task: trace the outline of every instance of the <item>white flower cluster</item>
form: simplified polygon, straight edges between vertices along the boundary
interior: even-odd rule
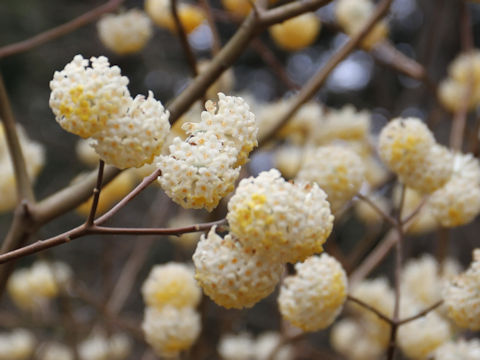
[[[36,341],[32,333],[24,329],[16,329],[8,333],[0,333],[0,360],[30,360],[35,348]]]
[[[12,164],[8,149],[5,131],[2,123],[0,123],[0,208],[0,212],[8,211],[15,207],[17,200],[14,168]],[[30,140],[21,126],[17,126],[17,133],[20,145],[22,149],[24,159],[27,173],[31,181],[33,182],[43,167],[45,160],[45,152],[43,146],[36,142]]]
[[[206,103],[206,111],[202,112],[200,123],[185,123],[183,127],[189,136],[184,142],[178,136],[169,147],[170,155],[163,155],[158,158],[158,165],[162,170],[162,176],[157,180],[170,198],[185,208],[205,208],[210,211],[217,206],[220,200],[234,189],[234,183],[240,173],[240,166],[247,161],[248,154],[257,144],[256,136],[257,132],[254,115],[249,110],[248,104],[240,97],[232,97],[219,93],[218,112],[215,105],[210,101]]]
[[[67,346],[60,343],[54,342],[48,342],[40,347],[38,351],[38,356],[37,354],[39,360],[74,360],[74,355],[72,350]]]
[[[339,23],[349,35],[354,35],[359,32],[373,14],[375,9],[374,3],[370,0],[339,0],[335,10],[337,19]],[[362,42],[362,44],[365,48],[369,49],[386,38],[388,34],[388,24],[384,21],[379,21]]]
[[[437,144],[432,134],[428,128],[420,119],[414,118],[396,118],[391,121],[382,129],[379,139],[379,155],[387,166],[398,175],[400,181],[404,184],[422,193],[431,193],[441,187],[450,179],[453,169],[453,155],[445,148]]]
[[[104,46],[118,54],[128,54],[140,51],[146,44],[152,35],[152,26],[150,18],[142,11],[138,9],[133,9],[117,15],[113,14],[108,14],[104,16],[98,21],[97,26],[99,37]]]
[[[454,320],[455,324],[462,328],[466,328],[476,330],[480,330],[480,249],[473,250],[473,260],[468,269],[464,272],[450,280],[445,286],[443,291],[443,295],[449,318]]]
[[[129,167],[139,167],[147,163],[151,163],[160,152],[169,130],[168,113],[160,102],[154,99],[151,91],[147,99],[143,96],[131,97],[127,87],[128,79],[120,74],[120,69],[116,66],[111,67],[106,57],[92,57],[89,61],[78,54],[61,72],[55,72],[54,77],[50,84],[51,91],[50,106],[56,117],[57,122],[66,130],[85,138],[93,138],[92,145],[103,160],[108,163],[122,169]]]
[[[475,360],[480,358],[480,340],[476,339],[467,340],[463,339],[459,339],[454,342],[452,341],[446,343],[439,347],[435,352],[435,360]]]
[[[428,203],[434,216],[441,225],[445,227],[454,227],[469,223],[480,213],[480,166],[479,161],[470,154],[456,154],[454,160],[453,173],[450,179],[444,186],[433,193],[429,199]]]
[[[232,233],[222,237],[215,232],[216,228],[214,226],[207,235],[202,235],[193,257],[196,270],[196,278],[206,295],[218,304],[226,308],[237,308],[250,307],[273,292],[283,272],[283,267],[281,263],[274,261],[269,257],[258,253],[253,249],[245,246]]]
[[[281,287],[278,300],[280,312],[284,318],[288,320],[294,325],[305,331],[315,331],[326,328],[333,323],[341,311],[347,295],[347,277],[345,272],[340,263],[334,258],[324,253],[319,256],[311,256],[303,262],[295,265],[296,274],[285,279]]]
[[[242,179],[234,195],[229,201],[227,219],[230,225],[230,233],[223,238],[215,233],[215,228],[211,229],[207,237],[202,236],[193,257],[196,269],[196,277],[206,294],[218,304],[228,308],[233,307],[237,308],[250,307],[273,291],[281,276],[284,263],[304,260],[313,254],[322,252],[324,243],[332,230],[333,220],[325,194],[317,185],[301,184],[292,184],[285,181],[277,170],[273,169],[267,172],[262,172],[258,177]]]
[[[54,262],[50,263],[43,261],[37,261],[29,268],[24,268],[14,271],[9,278],[7,285],[7,290],[14,304],[23,310],[33,311],[47,304],[48,300],[55,297],[68,286],[72,276],[72,271],[67,264],[60,262]]]
[[[109,337],[105,336],[102,332],[97,332],[92,334],[86,339],[79,344],[78,348],[79,360],[124,360],[128,358],[132,349],[132,342],[129,337],[122,333],[113,334]]]
[[[477,50],[466,53],[461,53],[450,65],[448,69],[449,76],[441,82],[438,91],[439,99],[447,109],[453,112],[459,111],[464,108],[467,110],[473,109],[480,104],[480,51]]]
[[[331,232],[333,225],[333,216],[330,210],[330,206],[326,199],[326,193],[315,184],[304,183],[300,182],[293,184],[284,180],[276,168],[266,172],[262,172],[255,178],[251,177],[242,180],[228,204],[228,212],[227,217],[232,235],[237,237],[244,247],[255,250],[279,262],[295,262],[304,260],[315,253],[319,253],[323,250],[322,246]]]
[[[248,333],[242,333],[234,335],[230,334],[223,335],[220,340],[218,347],[218,352],[220,355],[222,360],[269,360],[273,352],[279,345],[281,341],[281,334],[274,332],[266,332],[261,334],[255,339]],[[291,345],[286,344],[281,346],[276,353],[272,360],[293,360],[294,356],[293,349]]]
[[[316,148],[306,152],[305,157],[297,177],[298,180],[316,183],[326,193],[333,212],[335,213],[342,209],[346,203],[356,195],[363,183],[365,178],[365,168],[362,159],[353,151],[346,147],[338,145],[328,145]]]
[[[142,286],[142,295],[147,306],[145,312],[142,327],[146,340],[152,347],[158,356],[167,357],[176,357],[180,352],[189,348],[196,340],[201,330],[200,317],[195,308],[201,299],[201,292],[195,281],[193,269],[185,264],[171,262],[164,265],[158,265],[153,268]]]

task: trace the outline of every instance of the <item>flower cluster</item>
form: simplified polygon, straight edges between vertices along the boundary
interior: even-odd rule
[[[72,350],[67,346],[63,344],[55,342],[48,342],[40,347],[37,354],[39,360],[74,360],[74,355]]]
[[[209,101],[205,104],[207,111],[202,111],[200,123],[185,123],[183,127],[189,136],[185,141],[176,136],[169,148],[171,155],[163,155],[158,158],[158,166],[162,171],[162,175],[158,180],[161,186],[174,201],[186,208],[205,208],[210,211],[217,206],[220,200],[234,189],[234,182],[240,173],[240,166],[247,161],[249,152],[257,145],[255,116],[249,110],[249,106],[242,98],[229,96],[219,93],[218,110],[213,102]]]
[[[374,12],[374,3],[370,0],[338,0],[335,11],[338,22],[344,29],[347,34],[354,35],[359,32],[373,14]],[[388,24],[384,21],[380,21],[372,29],[362,42],[362,46],[368,49],[370,49],[380,42],[384,40],[388,34]]]
[[[476,330],[480,329],[480,267],[480,249],[473,250],[473,260],[469,268],[463,273],[455,277],[445,285],[443,292],[444,299],[447,309],[449,317],[454,320],[455,324],[462,328],[466,328]]]
[[[365,168],[362,159],[354,152],[346,147],[338,145],[328,145],[319,147],[306,152],[304,160],[297,177],[298,180],[312,182],[318,184],[320,188],[326,192],[329,202],[334,213],[340,210],[359,190],[364,181]]]
[[[109,338],[101,332],[96,332],[91,334],[88,338],[81,342],[78,346],[79,360],[124,360],[128,358],[132,349],[132,343],[130,338],[124,334],[120,333],[112,334]]]
[[[171,0],[145,0],[145,10],[146,12],[157,26],[168,29],[173,32],[176,32],[175,22],[171,10]],[[202,9],[195,5],[182,2],[178,4],[178,15],[184,31],[188,34],[195,30],[205,19],[205,15]]]
[[[309,46],[316,40],[321,28],[321,23],[318,17],[312,12],[308,13],[305,13],[289,19],[281,23],[272,26],[269,31],[276,44],[283,49],[289,51],[296,51]]]
[[[55,72],[54,77],[50,84],[51,91],[50,106],[56,117],[57,122],[66,130],[84,138],[92,138],[91,144],[105,162],[122,169],[129,167],[138,167],[151,162],[160,152],[169,130],[168,113],[160,102],[154,99],[150,91],[148,98],[138,94],[133,100],[127,88],[128,79],[120,74],[120,69],[116,66],[111,67],[106,57],[83,59],[82,55],[78,55],[60,72]]]
[[[103,44],[109,49],[118,54],[128,54],[140,51],[146,44],[152,35],[152,27],[150,19],[143,11],[136,9],[132,9],[126,12],[116,15],[112,14],[108,14],[101,18],[97,25],[99,37]]]
[[[35,349],[36,341],[32,333],[26,330],[22,329],[16,329],[8,333],[0,333],[0,360],[26,360],[30,359]]]
[[[218,352],[220,355],[222,360],[269,360],[272,353],[281,344],[281,336],[279,333],[271,332],[266,332],[261,334],[255,339],[248,333],[241,333],[236,335],[230,334],[223,335],[220,340],[218,347]],[[280,346],[272,360],[294,360],[294,353],[291,345],[286,344],[281,346]]]
[[[439,98],[444,106],[449,110],[453,112],[459,111],[463,109],[468,110],[473,109],[480,104],[480,51],[476,50],[471,52],[460,54],[451,64],[448,69],[449,76],[441,82],[438,92]]]
[[[459,339],[455,341],[456,342],[451,341],[444,344],[438,348],[435,352],[435,360],[474,360],[479,358],[480,354],[480,340],[476,339],[467,340],[463,339]]]
[[[164,357],[174,357],[191,346],[200,333],[200,315],[194,310],[200,300],[201,292],[195,281],[193,271],[189,266],[179,263],[169,263],[164,265],[158,265],[153,268],[142,286],[142,293],[146,306],[142,328],[147,341],[158,355]]]
[[[398,175],[400,181],[404,184],[423,193],[430,193],[440,188],[450,179],[453,169],[453,156],[447,149],[437,144],[432,134],[425,124],[421,120],[414,118],[398,118],[391,121],[382,129],[379,139],[379,155],[387,166]]]
[[[19,309],[33,311],[46,304],[48,300],[58,296],[61,291],[65,290],[69,283],[72,276],[72,271],[67,264],[60,262],[54,262],[50,263],[43,261],[37,261],[29,268],[22,268],[13,272],[8,281],[7,288],[9,294],[12,300]]]
[[[10,157],[4,128],[2,123],[0,123],[0,208],[0,212],[8,211],[15,207],[17,200],[14,168]],[[25,163],[27,174],[32,182],[33,182],[44,165],[45,159],[45,152],[42,145],[29,139],[27,135],[21,126],[17,126],[17,133],[20,145],[21,146]]]
[[[305,331],[315,331],[326,328],[333,323],[341,311],[347,295],[347,279],[346,274],[340,263],[334,258],[324,253],[319,256],[313,256],[306,259],[303,263],[299,263],[295,266],[296,274],[285,279],[280,290],[280,294],[278,299],[279,307],[282,316],[296,326]]]

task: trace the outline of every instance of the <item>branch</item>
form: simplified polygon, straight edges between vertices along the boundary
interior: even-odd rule
[[[17,132],[14,118],[7,92],[1,74],[0,75],[0,117],[3,123],[6,138],[10,156],[14,168],[17,196],[17,203],[19,203],[23,200],[27,200],[30,204],[35,201],[33,189],[28,175],[22,149],[20,143]]]
[[[27,39],[19,42],[0,47],[0,58],[27,51],[33,48],[72,32],[77,29],[94,21],[105,13],[115,10],[124,0],[109,0],[108,2],[83,14],[68,22]]]
[[[435,309],[443,304],[443,300],[440,300],[435,303],[434,304],[415,315],[401,320],[397,321],[397,325],[400,326],[404,324],[415,320],[424,316]]]
[[[259,148],[264,144],[268,142],[273,135],[280,130],[299,109],[304,104],[314,96],[324,83],[330,74],[340,62],[344,60],[361,42],[368,34],[378,21],[385,16],[393,0],[383,0],[377,7],[373,15],[361,30],[347,41],[329,60],[317,73],[302,89],[294,99],[289,109],[283,115],[274,128],[259,141]],[[276,10],[280,9],[278,7],[267,12],[264,16],[266,23],[275,21],[279,18]],[[294,9],[296,10],[302,2],[295,2],[283,6],[288,7],[295,13]]]
[[[267,27],[276,23],[281,22],[289,18],[306,12],[315,10],[331,2],[333,0],[304,0],[277,7],[274,9],[261,11],[261,14],[253,11],[249,14],[236,33],[220,51],[210,63],[206,70],[197,76],[183,92],[173,100],[173,101],[168,107],[170,114],[170,122],[173,123],[196,101],[201,98],[208,87],[226,70],[230,67],[248,45],[251,40],[259,33]]]
[[[388,222],[393,226],[397,226],[397,221],[391,216],[385,212],[374,203],[371,199],[364,195],[360,193],[357,193],[356,197],[361,200],[365,202]]]
[[[391,325],[393,324],[393,320],[386,316],[378,310],[370,305],[357,298],[350,295],[349,296],[348,294],[347,299],[348,300],[355,303],[369,311],[373,313],[377,316],[382,320]]]
[[[223,225],[226,220],[222,219],[217,221],[183,227],[173,228],[131,228],[107,227],[97,226],[96,223],[90,226],[83,224],[66,232],[45,240],[40,240],[36,242],[18,249],[0,255],[0,264],[6,263],[10,261],[30,255],[71,241],[78,238],[93,234],[114,235],[179,235],[192,232],[205,231],[216,225]]]
[[[92,225],[94,221],[95,216],[99,200],[99,199],[103,177],[104,166],[105,164],[103,160],[99,160],[99,165],[98,169],[97,182],[95,187],[93,190],[93,198],[91,207],[89,215],[86,221],[87,225]]]

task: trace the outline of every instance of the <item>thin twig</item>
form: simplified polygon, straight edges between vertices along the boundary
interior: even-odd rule
[[[72,32],[77,29],[94,21],[105,13],[115,10],[124,0],[111,0],[106,3],[85,13],[66,23],[41,33],[30,38],[19,42],[0,47],[0,58],[27,51],[33,48]]]
[[[194,77],[198,75],[198,70],[196,58],[188,40],[187,35],[179,17],[178,13],[177,4],[177,0],[170,0],[170,9],[175,23],[175,27],[182,47],[187,59],[191,72]]]
[[[377,316],[382,320],[389,324],[393,324],[393,320],[375,308],[359,299],[351,295],[347,295],[347,300],[348,300],[355,303],[369,311],[373,313]]]
[[[366,203],[380,215],[388,222],[393,226],[397,226],[397,222],[395,219],[380,208],[369,198],[361,193],[357,193],[356,197],[362,201]]]
[[[86,222],[89,226],[93,224],[96,212],[98,206],[99,198],[101,190],[102,185],[103,177],[104,166],[105,164],[103,160],[99,160],[99,165],[98,169],[97,182],[95,187],[93,190],[93,198],[91,208]]]
[[[424,316],[435,309],[443,304],[443,300],[440,300],[435,303],[417,314],[413,316],[402,319],[398,321],[397,320],[397,325],[400,326],[404,324],[415,320]]]
[[[404,218],[401,221],[401,222],[403,226],[406,225],[416,217],[419,213],[423,207],[427,202],[428,198],[428,196],[425,196],[422,200],[413,211]]]

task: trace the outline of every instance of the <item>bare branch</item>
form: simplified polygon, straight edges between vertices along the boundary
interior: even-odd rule
[[[369,311],[373,313],[377,316],[382,320],[391,325],[394,322],[387,316],[386,316],[378,310],[370,305],[355,297],[351,295],[347,295],[347,300],[348,300],[355,303]]]
[[[103,160],[99,160],[99,165],[98,169],[97,182],[95,187],[93,190],[93,198],[91,207],[89,215],[86,222],[89,226],[93,224],[98,204],[100,195],[103,177],[104,166],[105,164]]]

